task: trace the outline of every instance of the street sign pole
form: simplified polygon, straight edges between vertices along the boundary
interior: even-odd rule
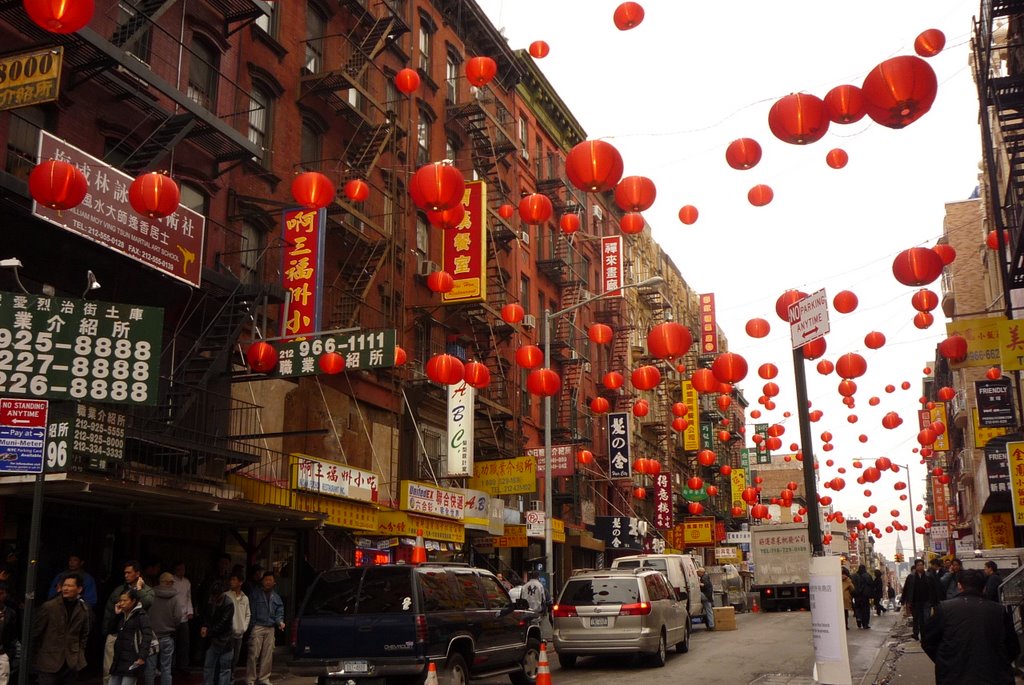
[[[795,380],[800,431],[804,486],[807,502],[808,533],[814,557],[824,555],[820,514],[817,494],[813,452],[803,352],[802,347],[793,348],[794,376]]]

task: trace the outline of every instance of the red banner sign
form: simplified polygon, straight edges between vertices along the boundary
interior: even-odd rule
[[[292,209],[282,213],[282,235],[286,245],[283,256],[282,285],[290,294],[286,312],[282,319],[282,336],[290,336],[308,334],[320,331],[320,304],[322,299],[323,277],[322,261],[324,252],[326,210]]]
[[[601,277],[603,294],[616,294],[624,283],[623,242],[622,235],[601,238],[601,252],[602,266]]]
[[[715,298],[714,294],[702,294],[698,296],[700,301],[701,349],[701,354],[717,354],[718,350],[718,345],[717,326],[715,308]]]
[[[933,507],[934,519],[937,521],[945,521],[949,520],[949,516],[948,501],[946,491],[946,487],[941,481],[939,476],[933,476],[932,487],[933,485]]]
[[[667,473],[660,473],[655,477],[654,490],[654,523],[656,528],[660,530],[666,530],[673,527],[673,503],[671,483],[671,476]]]
[[[462,204],[466,212],[462,220],[453,230],[442,231],[442,268],[454,278],[454,288],[441,296],[444,303],[460,303],[486,300],[487,231],[486,218],[487,188],[484,181],[467,182]]]

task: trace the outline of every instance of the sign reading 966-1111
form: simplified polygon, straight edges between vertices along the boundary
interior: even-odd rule
[[[113,303],[64,297],[0,292],[0,394],[137,405],[156,404],[158,390],[163,322],[163,309],[122,303]]]
[[[348,371],[371,370],[394,367],[397,336],[395,328],[378,330],[360,330],[334,334],[313,335],[276,342],[278,361],[276,368],[267,375],[271,377],[287,377],[320,374],[319,361],[323,355],[335,354],[340,355],[344,363],[343,368]]]

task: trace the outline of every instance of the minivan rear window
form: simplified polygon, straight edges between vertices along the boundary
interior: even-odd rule
[[[640,602],[639,586],[636,578],[588,578],[568,581],[560,599],[561,604],[576,606],[582,606],[612,604],[631,604]]]

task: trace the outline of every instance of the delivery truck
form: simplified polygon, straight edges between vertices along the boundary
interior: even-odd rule
[[[756,594],[761,609],[767,611],[790,610],[810,610],[809,580],[811,549],[806,523],[781,523],[777,524],[764,524],[751,527],[751,553],[754,566],[754,576],[751,591]]]

